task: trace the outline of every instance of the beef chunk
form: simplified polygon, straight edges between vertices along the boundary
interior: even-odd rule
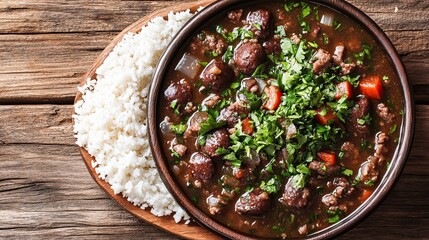
[[[270,197],[268,193],[258,188],[256,188],[250,192],[247,192],[240,196],[235,205],[235,211],[241,214],[254,215],[260,215],[262,214],[268,210],[270,206]]]
[[[271,14],[268,10],[262,9],[258,9],[260,10],[251,11],[248,15],[246,21],[247,19],[248,24],[245,28],[253,32],[255,37],[259,39],[264,39],[268,37],[270,35],[272,27],[272,19]]]
[[[395,117],[396,116],[392,113],[390,111],[387,105],[383,103],[381,103],[377,105],[377,107],[376,112],[379,117],[386,123],[391,123]],[[383,124],[384,126],[384,123]]]
[[[350,196],[353,192],[355,190],[353,186],[352,187],[345,177],[335,177],[332,183],[336,188],[332,193],[335,197],[341,198],[343,196]]]
[[[322,198],[322,202],[331,209],[332,208],[336,209],[336,208],[338,205],[338,201],[339,199],[333,195],[329,193],[330,194],[325,194]]]
[[[208,64],[202,72],[200,77],[202,85],[216,92],[220,92],[232,82],[235,81],[235,77],[233,69],[226,63],[220,60],[215,59]]]
[[[305,207],[308,203],[311,196],[308,188],[304,188],[300,189],[295,187],[293,183],[292,178],[290,178],[286,184],[285,187],[282,197],[278,200],[287,206],[298,209]]]
[[[239,120],[247,116],[247,115],[250,111],[250,109],[244,101],[238,101],[225,108],[221,111],[219,116],[216,121],[226,121],[229,128],[230,127],[234,127],[234,125],[238,123]]]
[[[348,75],[356,66],[356,64],[354,63],[345,63],[343,59],[345,48],[343,45],[340,45],[336,46],[333,56],[333,61],[336,65],[341,66],[341,74],[344,75]]]
[[[189,162],[189,167],[191,175],[196,179],[194,180],[204,181],[202,182],[207,181],[211,179],[215,171],[215,168],[211,158],[207,156],[204,154],[197,152],[192,155]]]
[[[263,46],[265,50],[266,54],[280,54],[282,50],[281,48],[279,39],[271,39],[263,43]]]
[[[201,147],[201,151],[205,153],[211,157],[219,157],[220,155],[216,153],[217,148],[222,148],[227,149],[230,145],[229,132],[224,128],[221,129],[218,129],[209,135],[205,142],[205,145]]]
[[[375,145],[375,151],[374,155],[377,159],[378,157],[378,164],[379,164],[383,163],[386,159],[385,155],[388,151],[388,147],[387,143],[389,140],[389,138],[387,134],[383,132],[380,132],[376,134]]]
[[[235,49],[233,59],[238,70],[244,74],[249,75],[253,74],[258,66],[266,61],[266,54],[262,45],[257,42],[252,40],[248,41],[245,40],[239,44]]]
[[[351,115],[348,121],[347,127],[349,131],[349,133],[353,134],[354,136],[361,137],[370,133],[370,130],[368,125],[366,124],[362,125],[358,123],[358,119],[362,119],[369,113],[370,109],[370,103],[368,99],[369,98],[363,97],[357,101],[355,106],[352,111]]]
[[[243,9],[239,9],[231,11],[228,13],[228,17],[232,23],[236,24],[240,23],[242,17],[243,11]]]
[[[332,57],[335,64],[340,65],[343,61],[343,56],[345,48],[345,47],[341,45],[337,46],[336,47],[334,53]]]
[[[175,82],[170,85],[164,92],[165,99],[169,102],[177,101],[178,104],[185,104],[191,100],[192,96],[192,88],[190,84],[184,79],[183,79],[178,82]]]
[[[329,176],[334,173],[340,170],[340,167],[336,165],[330,166],[332,165],[326,165],[325,163],[318,161],[313,161],[309,163],[309,168],[319,174],[320,176],[325,177]]]
[[[369,159],[362,164],[359,170],[359,176],[361,181],[365,183],[365,182],[370,181],[377,181],[379,172],[376,165],[375,161],[377,161],[375,157],[371,156],[370,155]]]
[[[258,84],[257,83],[256,79],[252,78],[245,78],[247,79],[243,79],[241,83],[242,87],[244,87],[245,90],[250,93],[254,93],[258,92],[259,88]]]
[[[297,34],[293,34],[290,39],[296,44],[300,44],[301,40],[301,39]]]
[[[331,63],[332,57],[330,53],[323,49],[318,49],[314,56],[315,60],[316,59],[313,63],[313,72],[318,74],[322,73],[325,69],[331,66]]]

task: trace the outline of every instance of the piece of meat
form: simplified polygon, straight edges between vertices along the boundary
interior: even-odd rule
[[[216,130],[208,136],[205,142],[205,145],[201,147],[201,151],[207,154],[208,156],[213,157],[217,157],[221,156],[215,151],[219,148],[222,148],[227,149],[230,145],[229,133],[226,128],[222,128]]]
[[[254,37],[258,39],[265,39],[271,34],[272,26],[272,19],[271,14],[268,10],[262,9],[257,9],[259,10],[252,11],[247,15],[247,19],[246,20],[248,24],[244,28],[247,29],[253,32],[254,33]]]
[[[297,34],[292,34],[291,38],[290,38],[292,42],[293,42],[298,45],[299,43],[300,45],[301,39]]]
[[[201,32],[203,33],[199,36],[202,36],[202,38],[198,37],[194,37],[190,45],[191,50],[202,54],[221,55],[225,52],[227,45],[224,39],[220,36],[212,34],[209,34],[205,32]]]
[[[240,72],[247,75],[252,75],[258,66],[266,61],[266,54],[261,44],[256,41],[252,40],[245,40],[239,43],[234,52],[233,59],[238,70]]]
[[[293,183],[292,178],[289,178],[288,182],[286,183],[284,191],[281,198],[278,200],[282,203],[287,206],[292,208],[299,209],[305,207],[308,203],[311,196],[309,189],[305,187],[303,188],[296,188]]]
[[[207,121],[208,117],[208,116],[207,112],[197,111],[190,117],[187,123],[187,128],[184,134],[184,136],[185,138],[196,137],[197,133],[199,132],[201,128],[201,124],[206,121]]]
[[[330,53],[327,51],[323,49],[318,49],[314,56],[315,60],[316,59],[313,63],[313,72],[318,74],[322,73],[325,69],[331,66],[332,57]]]
[[[196,179],[194,180],[204,181],[202,182],[208,181],[212,178],[215,171],[215,167],[213,163],[211,158],[204,154],[197,152],[191,156],[189,163],[189,167],[191,175]]]
[[[358,148],[352,143],[347,141],[346,143],[345,141],[341,147],[341,151],[345,152],[344,153],[343,161],[344,160],[354,160],[358,158],[359,154]]]
[[[250,111],[250,109],[247,103],[243,101],[236,101],[229,106],[225,108],[221,111],[219,116],[216,121],[226,121],[229,128],[230,127],[234,127],[236,123],[237,124],[239,120],[245,118]]]
[[[179,104],[185,104],[191,100],[192,96],[192,88],[190,84],[184,79],[183,79],[178,82],[175,82],[171,84],[170,85],[164,92],[164,96],[167,102],[171,103],[171,102],[175,101]]]
[[[345,177],[337,177],[333,180],[332,184],[336,187],[332,193],[335,197],[341,198],[344,196],[349,196],[354,192],[355,188],[352,186],[350,184]]]
[[[260,215],[266,212],[270,207],[271,202],[270,201],[270,197],[268,193],[264,191],[259,188],[254,188],[251,192],[247,192],[240,196],[235,205],[235,211],[241,214],[252,215]]]
[[[361,181],[365,183],[365,182],[372,181],[377,181],[379,173],[376,163],[373,162],[379,160],[375,158],[377,157],[369,157],[369,160],[365,161],[361,166],[359,170],[359,174],[358,175]]]
[[[317,37],[319,33],[321,28],[318,26],[314,26],[311,30],[311,36],[312,38],[316,38]]]
[[[221,101],[221,97],[218,95],[212,93],[208,96],[202,101],[202,105],[204,105],[208,108],[212,108],[218,103]]]
[[[262,44],[265,50],[266,54],[280,54],[282,51],[280,44],[280,40],[278,39],[272,38],[274,39],[270,39]]]
[[[235,81],[235,77],[233,69],[226,63],[218,59],[214,59],[208,64],[202,72],[200,76],[202,85],[205,87],[210,89],[216,92],[220,92],[232,82]]]
[[[177,144],[172,147],[174,152],[175,152],[181,157],[182,157],[186,154],[187,148],[187,147],[181,144]]]
[[[374,155],[377,159],[378,157],[378,163],[379,165],[383,163],[386,159],[386,157],[385,155],[388,151],[388,147],[387,143],[389,140],[388,134],[387,134],[383,132],[379,132],[376,134],[375,141],[375,151]]]
[[[228,12],[228,19],[229,19],[231,23],[237,24],[240,23],[243,13],[243,9],[239,9],[235,10]]]
[[[340,45],[336,46],[334,53],[332,57],[333,58],[333,62],[337,65],[340,65],[343,61],[343,56],[345,48],[343,45]]]
[[[341,73],[342,75],[346,75],[350,74],[350,72],[354,70],[356,66],[356,64],[354,63],[344,63],[344,62],[340,64],[341,68]]]
[[[384,122],[389,124],[390,123],[394,121],[392,120],[396,117],[395,114],[391,113],[388,106],[385,105],[387,104],[381,103],[377,105],[377,107],[376,112],[378,116],[382,119],[383,119]]]
[[[252,78],[246,78],[241,81],[242,88],[243,86],[245,90],[250,93],[254,93],[258,92],[259,88],[256,79]]]
[[[340,167],[336,165],[326,165],[325,163],[318,161],[315,160],[311,162],[310,161],[309,168],[314,171],[322,177],[326,177],[331,175],[336,172],[340,171]]]
[[[327,193],[329,194],[325,194],[322,198],[322,201],[325,205],[331,209],[331,208],[335,208],[334,209],[338,206],[338,201],[339,199],[330,193]]]
[[[349,133],[357,137],[361,137],[366,135],[370,133],[369,125],[367,124],[362,125],[358,123],[358,119],[362,119],[369,113],[370,109],[370,101],[364,96],[357,101],[355,106],[352,110],[350,117],[347,122],[346,126],[349,131]]]

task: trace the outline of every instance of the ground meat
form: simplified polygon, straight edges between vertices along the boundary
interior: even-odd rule
[[[231,23],[237,24],[240,23],[242,17],[243,11],[243,9],[238,9],[236,10],[230,11],[228,14],[228,18],[230,19]]]
[[[263,46],[265,50],[266,54],[280,54],[282,50],[281,48],[279,39],[271,39],[263,43]]]
[[[317,173],[322,177],[326,177],[331,175],[334,173],[339,171],[340,169],[340,167],[335,165],[333,166],[326,165],[325,163],[318,161],[313,161],[309,163],[309,168]]]
[[[259,9],[259,10],[249,12],[249,13],[246,20],[248,24],[244,27],[247,29],[253,32],[255,37],[259,39],[264,39],[268,37],[270,35],[272,27],[272,20],[271,13],[267,10],[263,9]]]
[[[221,156],[215,151],[219,148],[222,148],[227,149],[230,145],[229,133],[225,128],[221,128],[216,130],[208,136],[205,142],[205,145],[201,147],[201,151],[207,154],[208,156],[213,157],[217,157]]]
[[[244,40],[243,42],[239,43],[234,52],[233,59],[238,70],[244,74],[249,75],[253,74],[253,73],[257,67],[266,61],[266,54],[263,47],[257,41],[251,40]]]
[[[393,120],[396,116],[392,113],[390,111],[388,106],[385,105],[387,104],[381,103],[377,105],[377,107],[376,112],[379,117],[384,120],[385,123],[389,123],[393,122]]]
[[[293,183],[292,178],[290,178],[286,184],[285,187],[282,197],[278,200],[282,203],[292,208],[297,208],[297,209],[305,207],[308,203],[311,196],[310,192],[308,188],[296,188]]]
[[[370,181],[377,181],[379,172],[378,171],[376,164],[375,165],[374,161],[377,161],[376,157],[370,156],[369,159],[362,164],[359,170],[359,176],[361,181],[365,183],[365,182]]]
[[[238,123],[239,120],[244,118],[250,111],[250,109],[247,104],[243,101],[238,101],[233,103],[229,106],[225,108],[221,111],[219,116],[216,121],[226,121],[229,128],[230,127],[234,127],[234,125]]]
[[[358,149],[353,143],[349,142],[344,142],[340,150],[344,152],[344,155],[343,160],[355,160],[359,157],[359,153]]]
[[[325,69],[331,66],[331,63],[332,57],[330,53],[323,49],[317,49],[319,50],[315,53],[314,58],[316,59],[313,63],[313,72],[318,74],[322,73]]]
[[[357,137],[361,137],[366,135],[370,133],[369,125],[367,124],[363,124],[365,125],[358,124],[358,119],[362,119],[369,113],[370,109],[370,102],[367,97],[362,97],[357,101],[355,106],[352,110],[351,116],[348,120],[348,124],[346,126],[348,127],[349,133]]]
[[[191,100],[192,96],[192,88],[190,84],[184,79],[183,79],[178,82],[175,82],[170,85],[164,92],[165,99],[169,102],[177,101],[178,104],[185,104]]]
[[[212,93],[208,96],[202,101],[202,105],[204,105],[209,108],[213,108],[215,105],[221,101],[221,97],[218,95]]]
[[[173,148],[174,152],[175,152],[181,157],[182,157],[186,154],[187,148],[187,147],[181,144],[176,144],[178,145],[174,145]]]
[[[270,197],[268,193],[264,191],[263,192],[260,188],[256,188],[250,192],[247,192],[240,196],[235,205],[235,211],[241,214],[252,215],[260,215],[267,211],[269,209],[270,205]]]
[[[202,182],[207,181],[211,179],[212,178],[215,171],[215,168],[211,158],[207,156],[204,154],[197,152],[192,155],[189,162],[189,167],[191,175],[196,179],[194,180],[204,181]]]
[[[204,87],[209,88],[214,91],[219,92],[221,91],[231,83],[235,81],[235,77],[233,69],[226,63],[220,60],[215,59],[208,64],[202,72],[200,78],[201,78],[201,82]]]

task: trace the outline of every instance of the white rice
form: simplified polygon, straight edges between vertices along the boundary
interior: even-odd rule
[[[85,85],[79,89],[83,94],[83,99],[75,104],[75,113],[73,117],[75,121],[74,130],[78,145],[84,147],[96,159],[92,164],[99,176],[110,184],[115,194],[121,194],[129,201],[143,209],[150,207],[153,214],[157,216],[172,215],[177,223],[182,220],[189,221],[189,217],[178,205],[168,191],[159,176],[153,159],[149,144],[146,122],[147,99],[150,81],[156,65],[163,51],[176,33],[189,18],[194,15],[188,11],[173,13],[168,14],[168,20],[158,17],[149,22],[138,34],[128,33],[124,38],[112,51],[101,66],[96,70],[97,80],[88,79]]]

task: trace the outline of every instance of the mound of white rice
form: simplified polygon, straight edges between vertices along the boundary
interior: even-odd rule
[[[149,144],[146,122],[147,99],[150,81],[156,65],[163,51],[176,33],[192,15],[189,11],[174,13],[170,13],[167,21],[160,17],[155,18],[137,34],[130,33],[117,45],[104,62],[97,70],[97,80],[88,79],[85,85],[79,89],[83,94],[83,100],[75,104],[76,115],[72,117],[75,121],[74,130],[78,145],[84,147],[96,160],[92,164],[99,176],[110,184],[115,194],[121,194],[131,202],[143,208],[151,207],[151,211],[154,215],[159,216],[174,214],[175,221],[188,220],[189,216],[182,210],[174,200],[159,177],[152,155]]]

